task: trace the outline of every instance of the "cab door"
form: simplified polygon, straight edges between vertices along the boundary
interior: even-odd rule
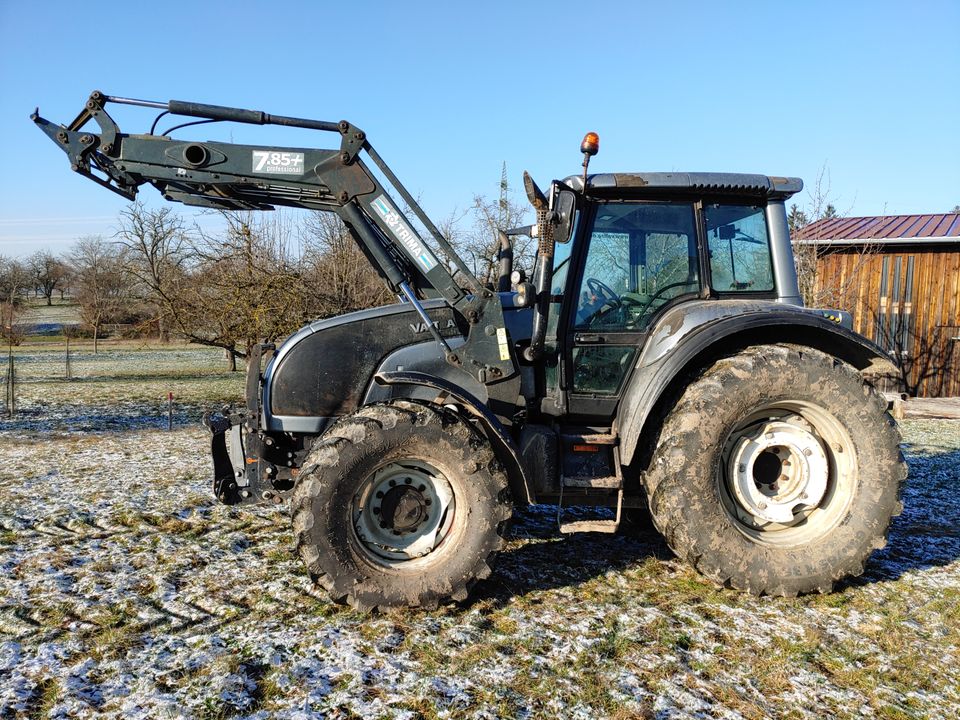
[[[609,423],[653,321],[666,307],[698,295],[702,286],[697,234],[697,205],[693,202],[611,202],[598,202],[589,217],[576,252],[578,271],[567,286],[562,369],[569,417],[588,423]]]

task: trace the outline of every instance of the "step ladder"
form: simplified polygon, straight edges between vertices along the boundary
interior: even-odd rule
[[[592,433],[588,434],[561,434],[561,443],[565,450],[569,448],[575,452],[580,448],[585,452],[594,452],[607,447],[611,452],[611,462],[614,471],[613,475],[596,476],[586,475],[565,475],[564,470],[564,463],[561,461],[561,490],[557,516],[559,530],[563,535],[581,532],[616,533],[619,527],[622,512],[623,490],[623,482],[619,459],[619,444],[618,437],[611,433]],[[563,521],[563,488],[617,490],[616,514],[614,520],[602,519]]]

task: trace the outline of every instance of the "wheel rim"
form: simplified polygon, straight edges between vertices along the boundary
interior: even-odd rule
[[[818,406],[804,401],[785,401],[761,407],[737,425],[725,441],[718,476],[721,501],[726,513],[740,532],[755,542],[782,547],[805,544],[824,536],[841,521],[850,507],[857,483],[857,465],[854,445],[845,427],[833,414]]]
[[[449,537],[453,529],[456,507],[454,492],[449,482],[436,467],[418,460],[406,459],[389,463],[379,468],[366,479],[353,499],[352,516],[355,533],[360,546],[368,557],[381,564],[392,565],[407,563],[434,554]]]

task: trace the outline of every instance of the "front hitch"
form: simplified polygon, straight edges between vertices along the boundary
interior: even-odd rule
[[[202,423],[212,432],[211,449],[213,465],[213,494],[221,502],[228,505],[240,504],[250,497],[250,492],[242,487],[248,484],[245,474],[245,459],[243,449],[243,425],[245,421],[245,416],[222,411],[214,411],[203,414]],[[230,436],[229,444],[227,440],[228,432]]]

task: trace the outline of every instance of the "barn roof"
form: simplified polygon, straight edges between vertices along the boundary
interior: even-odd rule
[[[951,213],[879,216],[869,217],[841,217],[822,219],[807,225],[793,234],[793,239],[801,244],[848,245],[871,244],[913,244],[960,243],[960,211]]]

